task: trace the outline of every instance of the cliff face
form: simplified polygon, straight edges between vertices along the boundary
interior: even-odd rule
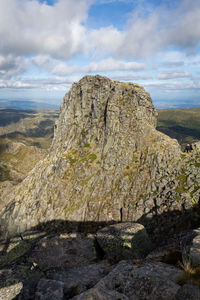
[[[174,140],[155,130],[157,113],[153,105],[149,94],[140,86],[136,84],[116,82],[102,76],[86,76],[77,83],[74,83],[71,89],[65,96],[61,107],[60,116],[55,127],[55,136],[48,156],[37,164],[24,181],[15,188],[6,199],[9,203],[1,215],[1,231],[3,236],[7,234],[11,235],[29,229],[37,224],[53,220],[94,221],[111,221],[140,220],[144,223],[170,211],[182,215],[183,210],[193,209],[194,205],[199,202],[200,158],[198,149],[192,154],[183,154],[176,140]],[[165,227],[160,221],[160,230]],[[175,226],[171,219],[171,228]]]

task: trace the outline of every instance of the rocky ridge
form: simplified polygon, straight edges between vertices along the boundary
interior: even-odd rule
[[[24,180],[6,198],[7,206],[2,213],[0,221],[2,237],[13,235],[35,227],[39,224],[43,225],[59,220],[85,223],[91,221],[97,224],[101,222],[137,221],[147,226],[147,231],[159,237],[166,233],[170,234],[187,226],[191,226],[191,222],[197,222],[199,218],[197,207],[200,195],[200,170],[200,152],[197,145],[196,149],[191,153],[182,153],[177,141],[169,138],[155,129],[157,113],[153,105],[149,94],[140,86],[136,84],[118,82],[96,75],[98,76],[86,76],[77,83],[74,83],[71,89],[64,97],[60,112],[60,116],[55,127],[55,136],[49,153],[44,160],[40,161]]]

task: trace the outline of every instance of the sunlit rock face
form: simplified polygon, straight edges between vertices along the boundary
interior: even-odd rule
[[[199,199],[199,165],[200,158],[199,153],[196,149],[193,153],[182,153],[176,140],[171,139],[155,129],[157,114],[149,94],[140,86],[136,84],[118,82],[99,75],[95,76],[86,76],[77,83],[73,84],[71,90],[64,96],[59,118],[55,126],[55,135],[51,148],[47,157],[39,162],[22,183],[17,186],[7,197],[7,206],[1,216],[1,230],[2,236],[11,235],[24,231],[42,223],[53,220],[108,222],[109,221],[140,221],[149,225],[150,230],[168,232],[173,231],[178,223],[184,209],[190,211]],[[156,220],[159,215],[159,228]]]

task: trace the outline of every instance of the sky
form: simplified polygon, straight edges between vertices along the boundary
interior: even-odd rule
[[[115,80],[133,82],[143,85],[150,94],[156,107],[163,108],[200,106],[200,0],[46,0],[0,0],[0,99],[7,100],[29,100],[60,104],[64,95],[70,88],[72,84],[88,74],[92,75],[99,74]]]

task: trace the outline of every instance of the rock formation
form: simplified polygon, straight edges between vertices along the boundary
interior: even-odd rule
[[[136,84],[118,82],[96,75],[98,76],[86,76],[72,86],[71,90],[64,97],[60,112],[60,116],[55,126],[55,136],[49,154],[35,166],[23,182],[14,188],[5,200],[8,204],[0,216],[1,233],[2,237],[19,233],[49,221],[58,220],[89,222],[138,221],[149,226],[147,228],[150,232],[154,229],[154,234],[171,233],[186,225],[184,217],[194,221],[198,220],[198,210],[195,208],[199,201],[200,195],[200,170],[200,153],[197,146],[192,153],[182,153],[177,141],[169,138],[155,129],[157,114],[149,94],[140,86]]]

